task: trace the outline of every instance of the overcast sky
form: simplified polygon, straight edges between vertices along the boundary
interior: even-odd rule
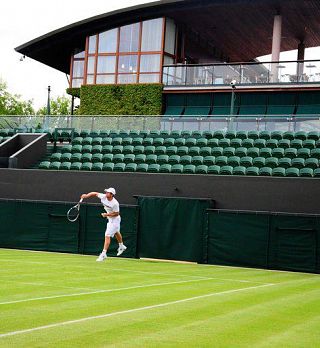
[[[89,17],[122,8],[152,1],[120,0],[62,0],[48,1],[30,0],[26,1],[20,0],[8,0],[1,1],[0,16],[0,37],[1,41],[0,62],[0,79],[7,81],[9,92],[22,95],[22,99],[33,99],[35,107],[38,108],[46,104],[47,92],[47,86],[51,84],[52,94],[53,97],[64,95],[68,84],[65,74],[44,65],[31,59],[27,58],[22,62],[20,62],[21,55],[15,52],[14,48],[20,45],[49,32],[64,26]],[[320,58],[320,49],[307,50],[306,59],[315,59]],[[281,59],[296,60],[296,53],[282,54]]]

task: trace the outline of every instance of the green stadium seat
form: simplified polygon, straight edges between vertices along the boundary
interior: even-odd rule
[[[114,154],[113,159],[113,161],[116,165],[116,163],[123,163],[124,159],[124,154],[121,154],[117,153],[119,154]]]
[[[251,148],[249,148],[247,152],[247,155],[253,158],[255,157],[259,157],[260,150],[258,149],[260,148],[253,147]]]
[[[298,149],[297,152],[297,157],[300,157],[306,159],[310,157],[311,153],[310,149],[308,148],[300,148],[302,149]]]
[[[242,166],[247,167],[245,168],[249,167],[252,167],[253,165],[253,161],[252,157],[248,156],[244,156],[246,157],[241,157],[240,164]]]
[[[136,172],[147,172],[148,170],[148,164],[144,163],[141,163],[137,164],[137,167]]]
[[[236,156],[231,156],[230,158],[229,156],[227,163],[229,166],[236,167],[240,166],[240,157]]]
[[[214,138],[212,138],[208,140],[208,146],[212,148],[217,147],[219,147],[219,143],[218,139]]]
[[[104,163],[113,162],[113,157],[114,155],[110,153],[106,153],[108,154],[104,154],[102,158],[102,162]]]
[[[82,153],[91,153],[92,151],[92,145],[83,145],[82,148]]]
[[[125,154],[124,157],[123,162],[127,164],[132,163],[136,162],[135,161],[135,155],[133,154]]]
[[[82,165],[82,163],[80,162],[73,162],[71,165],[70,170],[80,170]]]
[[[171,168],[171,173],[183,173],[183,165],[179,164],[175,165],[174,164]]]
[[[192,156],[196,156],[200,154],[200,148],[196,146],[192,146],[194,147],[190,147],[189,150],[189,155]]]
[[[272,168],[268,167],[263,167],[259,169],[259,176],[272,176]]]
[[[91,162],[92,160],[92,154],[90,153],[84,153],[83,155],[82,153],[81,162],[84,163]]]
[[[123,130],[123,129],[119,131],[119,137],[123,138],[121,139],[128,137],[130,133],[130,131],[128,130]]]
[[[42,161],[39,165],[39,169],[43,169],[48,170],[50,167],[50,161]]]
[[[231,147],[238,148],[242,146],[242,139],[236,138],[235,139],[231,139],[230,144]]]
[[[223,154],[223,148],[221,147],[215,147],[213,148],[212,149],[211,154],[216,157],[218,156],[222,156]]]
[[[207,131],[203,131],[202,135],[208,139],[209,139],[213,138],[214,134],[214,132],[209,130],[205,130]]]
[[[208,140],[205,138],[200,138],[196,140],[196,146],[201,147],[199,148],[206,147],[208,143]]]
[[[55,153],[53,153],[50,157],[50,161],[52,162],[56,161],[60,161],[62,154],[63,153],[57,152]]]
[[[82,163],[81,170],[86,171],[91,171],[92,169],[92,163],[90,162],[84,162],[86,163]]]
[[[192,159],[192,164],[196,166],[202,165],[203,163],[203,157],[201,156],[193,156]]]
[[[168,142],[163,145],[168,146],[177,146],[177,147],[181,146],[185,146],[186,144],[186,139],[184,138],[178,138],[174,139],[175,138],[168,138],[170,139],[170,143]],[[193,140],[195,140],[192,145],[195,145],[196,143],[196,139]],[[173,139],[173,143],[172,142]]]
[[[177,149],[177,154],[180,156],[188,155],[189,152],[189,148],[185,146],[179,146]]]
[[[170,131],[168,130],[161,130],[160,132],[160,136],[164,138],[168,138],[170,135]]]
[[[245,131],[238,131],[236,134],[236,138],[240,139],[242,140],[247,139],[248,135],[249,134]]]
[[[320,159],[320,148],[316,148],[316,149],[311,150],[310,155],[313,159],[314,158]]]
[[[308,140],[303,141],[303,148],[307,148],[311,150],[315,148],[316,144],[315,140],[310,139],[306,139]]]
[[[187,147],[191,147],[196,146],[196,139],[194,138],[187,138],[185,142],[185,144]]]
[[[113,146],[122,145],[122,143],[123,139],[120,137],[117,137],[113,138],[112,144]]]
[[[314,170],[313,175],[315,177],[319,178],[320,176],[320,168],[318,168]]]
[[[222,166],[220,169],[220,175],[233,175],[233,167],[231,166],[225,165],[227,166]]]
[[[156,147],[154,146],[145,146],[144,151],[145,154],[147,155],[154,154],[156,149]]]
[[[135,163],[127,163],[125,167],[125,171],[128,172],[136,172],[137,168],[137,164]]]
[[[82,129],[84,130],[81,130],[80,135],[82,138],[88,137],[90,134],[90,130],[86,129]]]
[[[72,165],[70,161],[64,161],[66,162],[62,162],[59,169],[62,170],[69,170],[71,169],[71,165]]]
[[[217,130],[218,131],[214,131],[213,137],[217,139],[223,139],[225,134],[224,133],[223,131]]]
[[[73,153],[71,157],[71,161],[72,163],[76,163],[80,162],[81,164],[81,157],[82,157],[81,153]]]
[[[169,162],[169,156],[167,155],[159,155],[157,158],[157,163],[161,165],[164,164],[168,164]]]
[[[192,134],[191,134],[193,138],[199,139],[200,138],[206,138],[203,134],[203,132],[199,130],[192,131]]]
[[[171,165],[179,164],[180,162],[180,156],[178,155],[173,155],[169,156],[168,164],[169,163]]]
[[[134,154],[136,155],[145,153],[144,152],[144,146],[140,145],[138,145],[134,147]]]
[[[268,139],[270,140],[266,140],[266,145],[264,145],[268,148],[269,148],[273,149],[278,147],[278,140],[276,139]]]
[[[236,155],[235,154],[235,148],[231,147],[227,147],[223,149],[223,155],[228,157]]]
[[[123,139],[122,144],[123,146],[132,145],[133,141],[133,138],[129,137],[127,137]]]
[[[299,169],[297,168],[292,167],[294,168],[287,168],[285,171],[285,176],[288,177],[299,177]]]
[[[92,143],[93,138],[91,137],[85,137],[84,139],[83,137],[82,145],[91,145]]]
[[[150,155],[146,155],[146,163],[150,165],[152,164],[156,164],[157,162],[157,158],[158,156],[154,154],[148,154]]]
[[[300,174],[299,172],[300,177],[313,177],[313,175],[314,171],[310,168],[302,168],[304,169],[300,169]]]
[[[278,168],[274,168],[272,171],[272,176],[281,177],[285,177],[286,173],[285,174],[285,169],[281,167],[276,167]]]
[[[234,131],[227,131],[225,134],[225,138],[229,139],[232,140],[230,139],[235,139],[236,137],[236,132]]]
[[[70,153],[63,153],[61,156],[60,161],[63,162],[70,162],[71,160],[71,158],[72,154]]]
[[[272,131],[271,134],[271,139],[277,139],[278,141],[283,139],[283,133],[280,131]]]
[[[72,145],[82,145],[83,138],[81,137],[75,137],[72,141]]]
[[[155,138],[159,138],[160,136],[160,130],[151,130],[149,133],[148,137]]]
[[[182,146],[177,144],[179,144],[182,142],[176,142],[175,139],[170,137],[171,138],[165,138],[164,141],[163,145],[167,147],[170,146]],[[185,139],[181,139],[183,140],[182,145],[186,144],[185,143]]]
[[[291,158],[284,157],[284,158],[279,159],[278,164],[279,167],[282,167],[286,169],[290,167],[291,167]]]
[[[97,154],[93,154],[92,159],[92,163],[96,163],[103,162],[103,155],[100,153],[95,153]]]
[[[224,139],[219,139],[218,143],[219,147],[224,147],[222,148],[229,147],[230,147],[230,143],[231,143],[230,139],[222,138]]]
[[[192,131],[187,130],[183,130],[182,132],[181,130],[181,137],[188,138],[192,137]]]
[[[173,155],[177,154],[177,147],[175,146],[171,146],[166,149],[166,154],[170,156]]]
[[[146,161],[146,155],[144,154],[139,154],[135,155],[135,163],[140,164],[145,163]]]
[[[277,158],[277,157],[268,157],[270,158],[266,158],[265,162],[265,166],[273,169],[274,168],[278,167],[280,166],[279,161],[282,160]]]
[[[98,145],[102,145],[102,137],[95,137],[94,139],[93,137],[92,144],[93,146]]]
[[[205,165],[200,165],[196,167],[195,173],[198,174],[207,174],[208,170],[208,167]]]
[[[109,137],[110,133],[110,131],[108,130],[100,130],[100,135],[102,138],[107,137]]]
[[[242,142],[242,147],[249,148],[255,147],[254,146],[254,140],[252,139],[244,139]]]
[[[113,170],[115,172],[123,172],[125,171],[125,167],[126,167],[125,163],[115,163]]]
[[[215,158],[215,164],[221,167],[223,166],[227,166],[228,162],[228,158],[225,156],[219,156]]]
[[[305,167],[305,159],[303,158],[297,157],[299,158],[296,158],[292,159],[291,164],[291,166],[296,168],[301,169]]]
[[[221,174],[220,173],[220,166],[216,165],[212,165],[214,166],[209,166],[208,169],[208,174],[217,175]]]
[[[155,154],[157,155],[166,154],[166,150],[167,150],[165,146],[159,146],[155,148]]]
[[[109,137],[114,138],[115,138],[119,137],[120,131],[118,130],[110,130],[109,135]]]
[[[153,143],[154,146],[160,146],[164,145],[164,138],[154,138]]]
[[[279,159],[279,158],[283,158],[285,155],[285,150],[282,148],[276,148],[272,150],[272,157],[275,157]]]
[[[264,148],[260,149],[259,154],[260,158],[261,157],[267,158],[272,157],[272,149],[267,147],[268,148]]]
[[[143,138],[139,137],[135,138],[133,138],[132,144],[133,146],[142,145],[143,143]]]
[[[257,157],[253,158],[253,166],[260,168],[265,166],[266,164],[266,159],[263,157]]]
[[[160,165],[160,167],[159,172],[162,173],[171,173],[171,168],[172,168],[171,164],[164,164]]]
[[[294,132],[290,131],[287,131],[283,133],[283,139],[289,140],[290,141],[294,139],[295,137]]]
[[[298,139],[303,141],[307,139],[308,135],[308,133],[303,131],[299,131],[295,133],[295,139]]]
[[[187,165],[183,167],[183,173],[188,174],[195,174],[195,169],[196,169],[195,165],[194,165],[190,164],[192,165]]]
[[[185,156],[181,156],[180,159],[180,164],[185,165],[191,164],[192,162],[192,157],[188,155],[183,155]]]
[[[93,145],[92,148],[92,154],[102,153],[102,151],[103,147],[100,145]]]
[[[297,149],[293,148],[288,148],[283,151],[285,151],[284,153],[285,157],[292,158],[290,159],[297,157]]]
[[[281,139],[283,140],[279,140],[278,143],[278,147],[280,148],[287,149],[285,148],[290,148],[290,140],[288,139]]]
[[[241,148],[236,148],[235,153],[236,156],[243,157],[247,156],[247,148],[245,147],[239,147]]]
[[[113,154],[119,154],[123,153],[123,146],[121,145],[114,145],[112,151]]]
[[[291,148],[295,148],[298,149],[303,147],[303,144],[301,139],[295,139],[290,142],[290,146]]]
[[[246,168],[242,166],[236,166],[238,167],[234,167],[233,170],[233,175],[239,175],[243,176],[246,175]]]
[[[64,145],[61,149],[61,153],[71,153],[72,149],[72,145]]]
[[[158,164],[150,164],[148,167],[148,172],[153,173],[158,173],[160,169],[160,165]]]
[[[305,166],[306,168],[317,169],[319,166],[319,160],[315,158],[309,158],[305,160]]]
[[[262,139],[266,140],[266,141],[271,139],[271,132],[269,131],[261,131],[259,134],[259,138]]]
[[[312,131],[308,133],[307,138],[311,140],[318,141],[320,138],[320,132],[316,131]]]
[[[96,137],[100,137],[100,130],[94,130],[90,132],[90,137],[95,138]]]
[[[210,156],[212,152],[212,151],[211,147],[207,147],[209,146],[200,148],[200,155],[204,157],[206,156]]]
[[[181,131],[177,130],[173,130],[170,135],[172,137],[177,138],[181,137]]]
[[[149,137],[150,131],[148,130],[140,130],[140,135],[142,138],[146,138]]]
[[[213,156],[205,156],[203,160],[203,164],[209,167],[210,166],[214,165],[215,163],[215,157]],[[191,158],[190,155],[189,157]],[[182,161],[182,158],[181,159]]]
[[[251,176],[259,176],[259,169],[258,167],[250,166],[252,167],[248,167],[246,170],[246,175]]]
[[[264,139],[257,139],[255,140],[254,141],[254,147],[261,149],[261,148],[265,148],[266,146],[266,140]]]
[[[130,145],[126,145],[124,146],[123,147],[123,154],[133,154],[134,152],[134,146]]]
[[[250,139],[255,140],[259,138],[259,132],[257,131],[249,131],[247,136],[249,140]]]
[[[103,146],[108,145],[112,145],[112,138],[110,137],[106,137],[102,139],[102,143],[100,144]]]
[[[112,172],[114,168],[114,163],[110,162],[105,162],[107,163],[104,163],[103,167],[103,171]]]

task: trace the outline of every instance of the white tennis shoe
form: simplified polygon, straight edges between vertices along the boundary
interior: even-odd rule
[[[120,256],[127,248],[127,247],[123,245],[124,246],[119,246],[118,250],[117,251],[117,256]]]
[[[97,262],[101,262],[105,260],[107,257],[107,255],[102,253],[101,253],[97,259],[96,260]]]

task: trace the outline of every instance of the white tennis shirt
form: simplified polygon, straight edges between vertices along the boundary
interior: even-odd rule
[[[105,194],[99,192],[98,197],[103,205],[106,212],[109,214],[109,213],[120,212],[119,202],[114,198],[110,201],[107,199]],[[116,216],[118,217],[108,217],[108,220],[111,222],[120,222],[120,216]]]

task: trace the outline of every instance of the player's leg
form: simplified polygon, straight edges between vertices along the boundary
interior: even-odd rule
[[[127,248],[123,243],[122,235],[121,235],[120,231],[119,231],[115,233],[115,236],[118,242],[119,246],[117,252],[117,256],[120,256]]]
[[[113,225],[109,222],[108,221],[105,234],[105,238],[103,250],[99,256],[96,261],[101,262],[99,261],[104,261],[107,257],[107,251],[109,247],[111,239],[111,237],[113,237],[116,232],[116,231]]]

